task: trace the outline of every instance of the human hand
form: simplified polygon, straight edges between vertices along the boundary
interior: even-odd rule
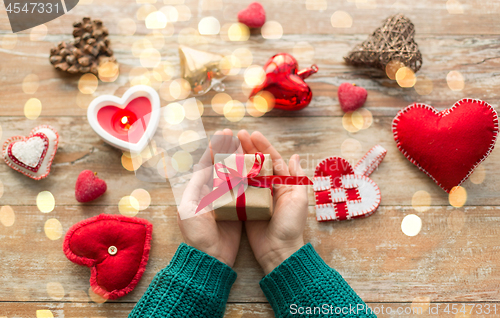
[[[269,221],[246,221],[245,226],[249,242],[256,258],[266,274],[270,273],[272,270],[304,245],[303,234],[308,212],[308,204],[307,187],[299,186],[275,185],[274,194],[274,215]],[[288,165],[265,137],[259,132],[255,132],[250,136],[247,131],[243,130],[237,134],[245,153],[253,153],[260,152],[272,156],[274,174],[284,176],[301,176],[305,175],[300,165],[299,156],[295,154],[291,158]]]
[[[232,130],[225,129],[221,132],[216,132],[208,150],[203,155],[199,163],[195,165],[193,175],[189,183],[184,192],[181,203],[179,207],[178,222],[184,240],[187,244],[216,258],[229,266],[233,266],[238,252],[242,228],[242,222],[238,221],[216,221],[213,211],[198,214],[189,218],[181,219],[180,215],[193,215],[196,210],[201,199],[211,191],[209,186],[212,178],[213,153],[232,153],[237,151],[239,144],[233,136]]]

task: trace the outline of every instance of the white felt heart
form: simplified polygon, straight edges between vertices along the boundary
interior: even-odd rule
[[[40,161],[43,153],[46,146],[44,140],[40,137],[36,136],[31,138],[26,141],[20,141],[13,144],[11,150],[13,156],[21,162],[25,164],[30,167],[36,167]]]

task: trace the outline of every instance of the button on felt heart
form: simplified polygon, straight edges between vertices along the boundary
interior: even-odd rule
[[[105,95],[98,97],[92,101],[88,108],[87,115],[88,120],[91,126],[98,135],[109,144],[123,150],[137,153],[142,151],[147,145],[150,139],[154,134],[157,128],[160,117],[160,102],[158,94],[152,87],[142,85],[132,87],[126,91],[122,98],[120,98],[110,95]]]
[[[50,126],[44,125],[34,128],[28,137],[20,136],[15,136],[8,139],[4,142],[2,153],[5,161],[11,168],[33,179],[38,180],[46,177],[50,172],[52,161],[57,150],[59,136],[56,130]]]
[[[380,204],[381,198],[380,190],[374,181],[368,177],[382,161],[385,156],[387,151],[382,147],[377,145],[372,148],[353,168],[345,159],[337,157],[330,157],[320,162],[316,168],[313,180],[313,188],[315,192],[317,221],[328,221],[335,220],[339,221],[351,219],[367,217],[374,213]]]
[[[407,107],[399,112],[393,121],[392,128],[395,140],[400,151],[415,165],[429,176],[444,190],[448,192],[465,181],[473,171],[491,152],[496,142],[498,131],[498,119],[496,111],[487,103],[483,101],[470,99],[464,99],[457,102],[453,107],[439,112],[431,106],[416,103]]]
[[[90,284],[94,292],[106,299],[114,299],[124,296],[133,290],[143,275],[148,261],[152,234],[152,224],[143,219],[114,215],[101,214],[73,225],[66,234],[63,246],[64,252],[68,259],[77,264],[91,268]]]

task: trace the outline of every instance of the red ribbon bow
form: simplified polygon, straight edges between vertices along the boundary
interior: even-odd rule
[[[265,159],[263,153],[255,153],[255,161],[252,167],[245,177],[243,174],[244,162],[244,155],[240,154],[236,154],[236,170],[232,169],[221,163],[215,163],[215,169],[218,179],[214,179],[214,190],[202,198],[195,213],[197,213],[219,198],[226,193],[239,186],[237,191],[236,204],[237,215],[239,220],[243,221],[247,220],[246,209],[245,184],[256,187],[272,189],[272,184],[299,185],[311,185],[312,181],[305,176],[258,176],[262,168],[262,165]],[[229,172],[221,172],[222,168]]]

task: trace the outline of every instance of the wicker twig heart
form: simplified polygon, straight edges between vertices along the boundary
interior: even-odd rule
[[[376,29],[374,33],[365,41],[357,46],[344,58],[347,63],[358,66],[374,67],[385,71],[388,63],[392,61],[399,61],[416,72],[422,67],[422,56],[414,39],[415,30],[414,25],[408,18],[401,14],[399,14],[388,18],[380,28]]]

